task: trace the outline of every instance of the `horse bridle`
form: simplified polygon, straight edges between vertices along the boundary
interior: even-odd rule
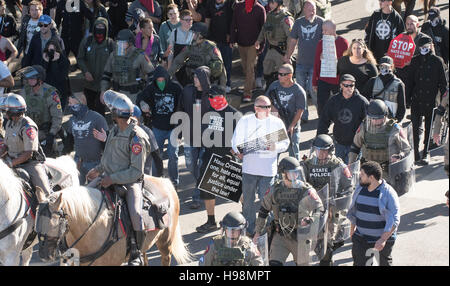
[[[69,230],[67,216],[62,209],[58,210],[56,213],[58,216],[59,221],[58,226],[58,232],[57,236],[48,236],[48,230],[42,230],[40,220],[45,219],[51,220],[54,213],[50,212],[49,203],[47,202],[39,204],[39,215],[37,218],[36,227],[37,227],[36,231],[38,235],[39,243],[39,247],[46,247],[46,241],[52,242],[56,240],[56,245],[60,255],[75,246],[88,232],[99,216],[104,202],[104,197],[102,197],[101,203],[95,217],[91,223],[79,238],[75,240],[76,241],[69,246],[68,247],[65,237]]]

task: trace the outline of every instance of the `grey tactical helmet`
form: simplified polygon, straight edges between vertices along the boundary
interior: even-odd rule
[[[2,105],[1,103],[0,109],[2,109],[8,112],[15,113],[17,113],[26,112],[27,108],[27,105],[23,97],[20,95],[12,93],[9,93],[5,99],[4,99]]]
[[[117,97],[114,99],[111,105],[111,112],[115,115],[121,118],[128,118],[132,116],[133,114],[134,105],[131,101],[126,95],[118,93]]]
[[[313,164],[318,165],[322,165],[327,164],[334,154],[334,144],[333,140],[329,135],[325,134],[319,134],[313,141],[312,146],[310,152],[310,159],[314,160],[313,161]]]
[[[388,109],[386,105],[383,100],[377,99],[371,101],[367,109],[367,115],[371,118],[376,119],[380,119],[388,115]]]
[[[133,33],[130,29],[124,29],[120,30],[117,36],[117,41],[125,41],[133,45],[135,45],[135,37]]]
[[[200,35],[204,38],[206,38],[208,34],[208,27],[205,23],[201,22],[197,22],[192,25],[191,31],[195,33],[200,33]]]
[[[44,68],[42,66],[38,65],[32,65],[34,66],[29,66],[22,69],[17,73],[21,74],[25,79],[39,79],[43,81],[45,80],[46,76],[46,72]]]
[[[278,173],[282,173],[288,171],[292,171],[297,170],[301,168],[300,165],[299,161],[296,158],[292,157],[285,157],[279,162],[278,169]]]

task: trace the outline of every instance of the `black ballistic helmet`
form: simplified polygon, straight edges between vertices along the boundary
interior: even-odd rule
[[[233,212],[230,212],[226,215],[225,216],[221,222],[221,227],[240,228],[245,228],[246,226],[246,220],[242,214],[241,213],[236,211],[231,211]]]
[[[325,134],[320,134],[313,140],[312,145],[312,146],[317,148],[320,149],[333,150],[334,148],[334,143],[332,139],[329,135]]]
[[[291,171],[296,170],[300,168],[300,164],[298,160],[296,158],[292,157],[284,157],[279,163],[278,168],[278,172],[281,173],[285,172],[286,171]]]
[[[204,38],[206,38],[208,34],[208,27],[205,23],[201,22],[197,22],[193,24],[191,30],[195,33],[200,33],[200,35]]]
[[[127,41],[127,42],[132,44],[133,46],[135,43],[135,37],[133,33],[130,29],[124,29],[120,30],[117,36],[117,41]]]
[[[380,119],[388,115],[388,109],[386,105],[383,100],[377,99],[373,100],[372,100],[369,105],[367,111],[367,115],[372,118],[376,119]]]

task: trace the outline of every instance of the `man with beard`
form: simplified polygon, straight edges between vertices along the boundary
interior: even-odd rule
[[[416,165],[428,165],[428,155],[429,137],[433,110],[436,104],[435,101],[439,91],[442,96],[445,92],[447,87],[447,82],[444,67],[444,63],[442,59],[434,54],[432,39],[428,37],[423,37],[418,44],[418,48],[420,51],[420,55],[413,58],[409,67],[407,84],[406,89],[406,97],[411,103],[411,118],[413,129],[414,148]],[[419,153],[419,129],[422,124],[422,117],[425,116],[425,127],[424,148],[421,157]]]
[[[392,266],[392,258],[391,254],[397,235],[397,231],[400,221],[400,211],[399,200],[396,192],[382,177],[383,172],[381,167],[377,162],[370,161],[365,163],[361,166],[360,177],[360,184],[356,189],[354,193],[347,217],[351,221],[352,253],[354,262],[354,266],[372,266],[367,263],[371,256],[367,256],[367,250],[374,248],[379,252],[379,262],[380,266]]]
[[[419,55],[420,51],[420,50],[417,46],[419,41],[424,37],[428,37],[429,36],[419,31],[420,22],[418,17],[414,15],[409,15],[406,19],[405,25],[406,27],[406,32],[403,32],[406,34],[412,37],[416,46],[414,53],[414,57],[415,56]],[[394,74],[405,84],[406,87],[407,84],[407,78],[408,70],[410,63],[409,61],[403,68],[397,68],[394,70]],[[411,103],[407,101],[407,106],[410,106]]]

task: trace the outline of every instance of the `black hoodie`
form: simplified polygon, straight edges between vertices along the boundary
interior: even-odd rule
[[[205,66],[200,66],[194,70],[194,73],[197,77],[202,87],[202,91],[198,91],[194,84],[189,84],[184,87],[181,98],[180,99],[179,110],[185,112],[188,116],[190,120],[189,131],[191,136],[184,135],[185,143],[191,146],[196,147],[200,147],[201,140],[196,140],[194,143],[194,135],[193,131],[194,123],[194,112],[197,110],[195,105],[197,99],[201,100],[200,118],[202,118],[205,113],[209,111],[210,105],[207,93],[211,87],[210,80],[210,69]],[[201,131],[201,122],[196,128]],[[189,132],[186,130],[187,126],[183,128],[183,132]]]
[[[176,82],[171,80],[167,70],[161,66],[157,66],[154,72],[154,80],[150,82],[146,88],[137,96],[136,105],[140,107],[140,102],[143,101],[147,103],[150,107],[152,122],[152,127],[162,130],[171,130],[177,126],[170,123],[170,119],[173,113],[178,112],[178,105],[182,91],[182,87]],[[163,77],[165,78],[166,84],[162,92],[156,83],[157,79]]]

